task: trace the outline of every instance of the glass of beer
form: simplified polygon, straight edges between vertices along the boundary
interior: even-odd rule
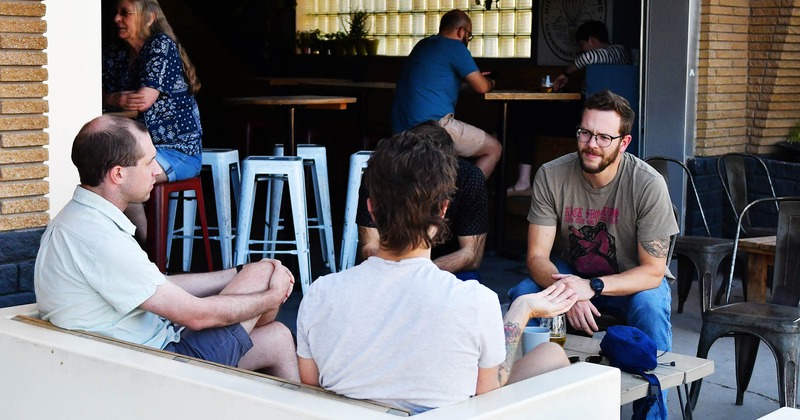
[[[540,92],[543,93],[552,93],[553,91],[553,83],[552,83],[549,75],[545,76],[547,77],[542,77],[540,87]]]
[[[566,341],[566,314],[562,314],[552,318],[542,318],[540,326],[548,328],[550,331],[550,341],[559,344],[563,348]]]

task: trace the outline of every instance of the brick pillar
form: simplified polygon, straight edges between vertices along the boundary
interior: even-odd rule
[[[730,151],[741,150],[747,139],[748,33],[750,8],[748,0],[703,0],[701,7],[698,83],[696,144],[695,155],[700,156],[717,155]]]
[[[753,153],[767,153],[775,151],[774,144],[786,139],[788,132],[800,119],[800,102],[797,97],[800,92],[800,35],[797,30],[800,24],[800,0],[760,0],[752,2],[749,38],[749,66],[748,117],[750,121],[750,135],[746,151]]]
[[[47,94],[47,71],[42,66],[47,63],[45,29],[45,6],[41,1],[24,0],[20,1],[0,1],[0,307],[33,302],[32,272],[40,236],[49,219],[48,214],[49,203],[45,196],[49,191],[48,184],[44,179],[48,174],[48,169],[44,162],[48,160],[48,152],[44,147],[48,142],[48,135],[43,131],[48,125],[48,104],[44,98]]]
[[[702,0],[701,14],[696,145],[695,156],[712,156],[734,151],[764,154],[777,151],[775,143],[785,140],[790,130],[800,119],[800,102],[796,99],[800,91],[800,23],[800,0]]]

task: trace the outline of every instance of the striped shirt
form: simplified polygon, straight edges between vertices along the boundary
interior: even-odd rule
[[[631,64],[631,57],[626,47],[618,44],[614,44],[607,47],[588,51],[582,53],[575,59],[574,64],[578,69],[582,69],[591,64]]]

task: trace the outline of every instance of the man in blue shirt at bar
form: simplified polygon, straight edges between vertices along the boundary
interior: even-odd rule
[[[438,34],[426,38],[417,43],[402,68],[396,88],[396,93],[391,115],[393,133],[407,130],[425,121],[434,120],[447,130],[453,139],[458,156],[476,158],[475,163],[487,179],[500,159],[502,148],[497,138],[476,127],[462,122],[453,117],[463,80],[474,91],[482,94],[492,90],[496,83],[479,70],[467,47],[472,37],[472,23],[467,14],[460,10],[451,10],[442,17]]]

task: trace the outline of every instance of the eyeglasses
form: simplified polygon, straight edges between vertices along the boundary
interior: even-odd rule
[[[585,358],[584,361],[588,363],[599,364],[601,364],[603,357],[602,355],[590,355]],[[575,355],[573,355],[568,358],[571,364],[573,364],[579,362],[580,360],[579,356]]]
[[[622,135],[614,136],[609,135],[600,133],[596,134],[584,129],[578,127],[576,132],[576,136],[578,140],[582,143],[589,143],[593,137],[596,138],[597,145],[603,148],[607,148],[612,142],[614,140],[622,137]]]
[[[116,10],[116,15],[118,15],[121,17],[125,18],[136,13],[137,12],[126,10],[128,9],[120,9]]]
[[[474,36],[471,31],[467,30],[467,29],[462,27],[468,34],[468,42],[473,40]]]

